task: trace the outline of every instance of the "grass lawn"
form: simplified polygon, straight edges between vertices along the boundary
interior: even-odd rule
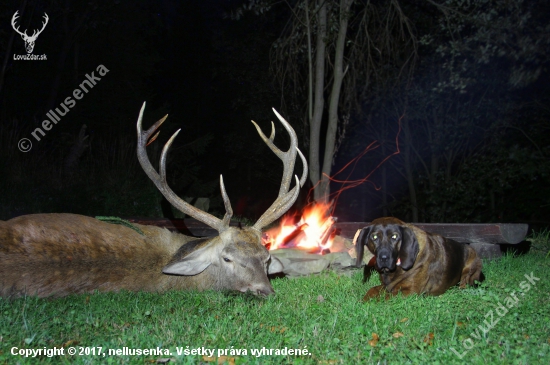
[[[272,284],[278,295],[265,300],[248,295],[221,293],[172,292],[161,294],[124,292],[74,296],[52,300],[29,298],[13,300],[0,299],[0,364],[72,363],[83,364],[154,364],[159,359],[171,359],[170,363],[183,364],[216,363],[215,359],[203,354],[185,355],[184,350],[214,350],[214,357],[227,349],[227,356],[220,359],[230,364],[379,364],[549,364],[550,357],[550,259],[547,255],[549,243],[547,234],[542,242],[543,248],[518,257],[506,256],[501,259],[484,263],[485,282],[480,287],[461,290],[454,288],[439,297],[412,296],[407,298],[396,297],[384,302],[361,303],[361,298],[370,287],[379,284],[377,275],[364,285],[361,281],[362,273],[358,270],[347,276],[329,272],[316,276],[293,279],[275,279]],[[64,355],[51,357],[41,355],[34,358],[11,354],[31,350],[50,349],[63,347]],[[127,355],[125,349],[162,349],[170,354]],[[285,348],[302,351],[300,355],[276,354],[275,350],[284,352]],[[252,354],[252,349],[273,349],[273,354]],[[72,346],[78,355],[66,354]],[[119,354],[109,355],[109,350],[120,350]]]

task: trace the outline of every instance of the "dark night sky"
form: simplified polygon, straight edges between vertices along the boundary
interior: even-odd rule
[[[128,180],[142,180],[138,170],[130,178],[118,176],[122,167],[111,166],[109,172],[98,172],[102,154],[115,156],[132,147],[135,134],[135,121],[142,102],[147,100],[146,125],[169,112],[169,119],[162,128],[161,144],[178,128],[183,129],[172,149],[168,166],[179,194],[219,196],[216,180],[221,172],[234,205],[247,206],[245,215],[255,216],[277,193],[281,170],[280,161],[262,144],[249,120],[255,119],[268,134],[269,121],[274,119],[270,107],[281,108],[281,91],[269,70],[270,48],[288,19],[288,7],[280,6],[261,16],[247,15],[237,22],[223,16],[243,3],[238,1],[67,1],[7,0],[0,5],[0,59],[5,63],[3,85],[0,93],[1,149],[9,159],[1,165],[0,195],[13,194],[14,198],[4,202],[0,218],[36,211],[72,211],[95,215],[111,205],[99,205],[89,212],[78,205],[94,205],[90,201],[108,201],[100,190],[113,189],[107,181],[121,179],[112,185],[121,190],[140,191],[124,187]],[[548,129],[548,112],[543,108],[524,108],[530,103],[544,103],[548,95],[547,63],[538,79],[527,87],[495,96],[493,100],[510,100],[507,105],[518,105],[513,113],[503,114],[511,124],[491,134],[500,138],[500,144],[484,137],[480,144],[494,143],[491,153],[500,158],[502,149],[518,149],[520,156],[534,156]],[[531,214],[525,206],[502,206],[510,220],[546,221],[550,208],[549,193],[540,181],[548,178],[548,168],[530,160],[534,166],[524,178],[510,179],[492,192],[474,193],[488,196],[496,191],[497,200],[523,187],[541,192],[542,201]],[[397,118],[384,115],[381,108],[367,116],[353,117],[348,127],[346,138],[335,161],[335,171],[356,156],[368,143],[381,138],[375,132],[384,119],[390,127],[385,138],[390,141],[395,138]],[[42,123],[51,108],[59,106],[100,64],[110,70],[27,154],[16,151],[17,141]],[[372,175],[373,184],[366,184],[342,194],[340,214],[344,219],[365,220],[381,215],[381,193],[374,188],[381,185],[381,170]],[[93,177],[94,190],[79,183],[69,183],[60,166],[69,153],[82,124],[86,124],[91,143],[79,160],[80,171]],[[11,19],[17,9],[22,30],[40,28],[44,11],[49,15],[49,23],[37,39],[34,54],[47,56],[47,61],[15,61],[12,54],[26,54],[23,41],[11,28]],[[390,177],[388,185],[393,214],[406,216],[408,194],[402,168],[396,158],[387,164]],[[373,170],[384,157],[380,149],[361,160],[351,178],[358,178]],[[417,31],[423,32],[426,4],[414,2],[411,7]],[[296,111],[283,109],[304,144],[306,129]],[[33,205],[15,197],[26,191],[60,204]],[[420,162],[415,172],[420,198],[426,201],[424,209],[428,211],[430,193],[422,185],[422,170]],[[510,66],[491,63],[485,74],[494,73],[493,80],[501,78],[501,70]],[[502,174],[518,175],[510,159],[502,162]],[[74,189],[83,195],[69,204],[61,197]],[[476,166],[489,182],[492,172],[485,171],[480,157]],[[280,129],[276,142],[286,148],[287,138]],[[458,211],[463,208],[452,197],[445,200]],[[420,86],[425,78],[419,70],[413,81]],[[124,161],[121,166],[135,165],[130,152]],[[532,201],[528,194],[517,194],[517,201]],[[411,120],[422,120],[415,111],[408,109]],[[420,70],[430,56],[421,53]],[[419,123],[412,132],[422,141]],[[135,210],[122,211],[120,215],[140,215]],[[480,213],[475,219],[493,219]],[[387,143],[388,155],[395,148]],[[364,109],[374,108],[365,100]],[[549,149],[538,149],[544,157]],[[465,213],[461,219],[474,219]],[[453,171],[460,171],[460,166],[453,165]],[[522,125],[527,118],[535,122]],[[508,134],[511,125],[517,132]]]

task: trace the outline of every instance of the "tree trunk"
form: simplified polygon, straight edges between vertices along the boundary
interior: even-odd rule
[[[324,105],[324,98],[323,94],[324,88],[325,66],[325,48],[326,28],[327,20],[326,5],[324,0],[321,0],[317,3],[321,6],[318,11],[318,30],[316,42],[315,70],[314,91],[314,95],[313,116],[310,122],[310,138],[309,161],[309,171],[310,179],[314,188],[314,199],[317,200],[317,187],[320,177],[320,136]]]
[[[407,121],[405,117],[403,121],[404,142],[403,151],[403,155],[406,177],[408,185],[409,191],[410,202],[411,204],[412,222],[418,222],[418,208],[416,191],[414,181],[413,170],[411,158],[411,149],[412,137],[410,134],[410,129]]]
[[[382,181],[381,185],[382,201],[382,216],[388,216],[388,211],[387,190],[387,168],[385,164],[382,167]],[[382,150],[385,152],[385,149]]]
[[[334,79],[330,96],[328,116],[328,123],[325,146],[325,151],[323,161],[321,182],[315,192],[315,200],[324,202],[328,201],[330,190],[330,176],[333,163],[333,158],[338,122],[338,106],[340,98],[341,89],[344,76],[344,67],[343,63],[346,36],[348,27],[349,11],[353,0],[341,0],[340,7],[340,20],[334,60],[334,69],[333,73]]]
[[[313,63],[312,56],[311,33],[311,26],[312,26],[309,15],[309,0],[304,0],[304,4],[306,17],[307,41],[308,68],[308,100],[307,98],[308,106],[308,114],[307,119],[310,124],[313,117]]]

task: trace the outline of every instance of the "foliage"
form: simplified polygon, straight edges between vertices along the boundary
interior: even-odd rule
[[[439,58],[443,59],[442,68],[450,73],[449,80],[438,85],[438,89],[450,88],[463,90],[477,79],[469,73],[484,64],[509,69],[508,82],[515,87],[523,87],[535,81],[541,74],[548,61],[547,51],[550,46],[550,27],[545,20],[549,5],[544,3],[519,0],[499,0],[495,1],[475,0],[470,1],[458,0],[447,0],[436,6],[440,12],[437,22],[438,29],[422,36],[419,41],[420,44],[432,47]]]
[[[532,248],[535,252],[541,253],[546,255],[546,259],[550,257],[550,229],[546,228],[541,230],[535,231],[531,234],[531,238],[526,239],[531,242]]]
[[[550,192],[544,183],[550,178],[550,167],[546,164],[544,158],[533,153],[530,149],[514,146],[510,149],[506,148],[490,151],[482,149],[461,163],[456,174],[450,179],[446,179],[443,175],[443,171],[438,171],[435,177],[436,183],[432,189],[428,188],[426,181],[420,181],[420,186],[426,186],[425,193],[426,204],[425,209],[426,219],[433,222],[463,222],[514,221],[531,215],[537,206],[550,204]],[[517,195],[516,189],[528,190],[535,189],[539,192],[536,197],[527,200],[511,202],[510,196]],[[443,206],[442,201],[447,201],[447,211],[442,211]]]
[[[412,210],[412,220],[436,222],[542,220],[547,218],[543,208],[548,205],[549,193],[544,181],[549,177],[548,150],[543,135],[548,129],[548,113],[539,100],[547,100],[540,88],[548,76],[544,71],[547,60],[548,37],[540,38],[540,34],[547,34],[550,30],[542,14],[548,14],[548,7],[537,3],[518,1],[458,1],[450,0],[440,4],[432,2],[439,16],[417,22],[419,33],[419,63],[411,84],[389,93],[387,101],[374,106],[384,117],[381,121],[396,120],[403,114],[402,152],[392,162],[394,168],[408,183],[408,196],[394,200],[393,213],[404,217]],[[527,191],[537,191],[537,198],[532,196]]]
[[[141,235],[146,235],[139,228],[127,220],[122,219],[118,217],[110,216],[96,216],[95,219],[105,222],[113,224],[117,224],[125,226],[137,232]]]

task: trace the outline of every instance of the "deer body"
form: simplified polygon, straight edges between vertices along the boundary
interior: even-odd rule
[[[178,131],[167,142],[162,152],[159,173],[155,170],[149,161],[145,147],[157,137],[158,133],[152,136],[166,118],[161,119],[146,131],[142,131],[141,124],[145,106],[144,102],[137,123],[138,141],[137,154],[141,166],[163,195],[179,210],[219,231],[219,236],[206,239],[194,238],[153,226],[135,225],[143,234],[125,226],[103,222],[90,217],[72,214],[43,214],[27,215],[0,222],[0,296],[10,296],[35,295],[40,297],[57,296],[98,291],[118,291],[122,290],[160,292],[173,289],[224,290],[250,291],[257,295],[267,295],[275,293],[266,274],[282,271],[282,264],[271,255],[261,242],[261,229],[283,215],[296,200],[299,187],[303,185],[307,176],[307,162],[297,147],[296,133],[279,114],[275,112],[290,135],[291,147],[285,153],[272,144],[275,134],[273,125],[271,135],[268,139],[254,122],[261,137],[270,148],[284,163],[283,179],[278,197],[272,205],[252,227],[238,228],[229,226],[232,210],[221,176],[220,185],[226,213],[222,220],[192,206],[176,195],[166,183],[166,154]],[[296,186],[289,190],[297,152],[301,158],[304,166],[301,179],[295,176]]]
[[[200,290],[210,289],[260,292],[265,295],[274,293],[265,272],[270,253],[262,246],[252,246],[248,243],[231,245],[222,245],[220,236],[210,239],[197,239],[154,226],[136,225],[145,235],[125,226],[102,222],[90,217],[72,214],[38,214],[18,217],[0,224],[0,296],[20,296],[26,294],[42,297],[101,291],[117,291],[122,290],[160,292],[168,290],[193,289]],[[171,263],[178,263],[187,244],[191,248],[198,245],[213,247],[203,260],[207,267],[199,273],[192,275],[170,275],[162,272]],[[219,262],[220,253],[224,258],[229,255],[224,250],[240,250],[245,260],[245,268],[232,257],[232,263]],[[232,227],[239,234],[247,236],[247,231]],[[268,262],[275,272],[280,267],[273,262]]]

